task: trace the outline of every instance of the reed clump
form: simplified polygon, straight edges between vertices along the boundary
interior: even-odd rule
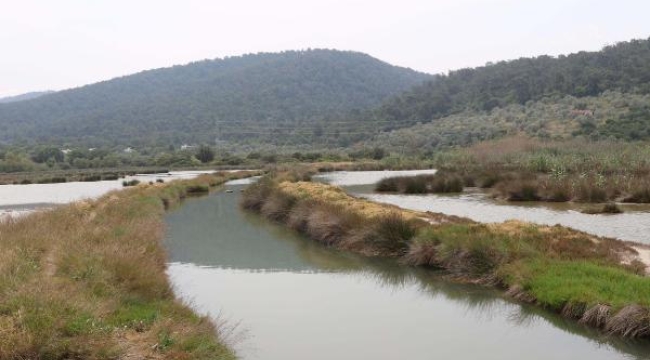
[[[129,187],[136,186],[140,184],[140,181],[136,179],[131,179],[133,180],[126,180],[122,182],[123,187]]]
[[[461,176],[444,174],[441,174],[391,177],[383,179],[376,184],[375,191],[380,192],[394,192],[406,194],[444,193],[458,193],[463,191],[464,187],[464,182]]]
[[[209,185],[201,184],[197,184],[195,185],[191,185],[186,188],[186,193],[192,195],[199,195],[208,193],[210,191],[210,187]]]
[[[620,214],[624,212],[616,203],[607,203],[603,205],[604,206],[593,208],[593,207],[584,209],[580,212],[587,214]]]
[[[63,177],[52,177],[50,178],[43,178],[36,181],[36,183],[41,184],[48,184],[59,183],[63,183],[67,182],[67,178]]]

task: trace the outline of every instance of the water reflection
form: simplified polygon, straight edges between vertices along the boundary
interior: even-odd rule
[[[459,359],[573,359],[578,358],[601,359],[649,359],[650,345],[609,338],[595,331],[534,307],[512,303],[493,290],[445,281],[444,274],[422,269],[401,266],[392,261],[365,258],[329,249],[252,215],[243,214],[237,207],[240,186],[232,186],[233,193],[219,193],[209,197],[191,200],[168,216],[168,247],[171,261],[169,273],[177,292],[204,312],[224,316],[242,324],[248,331],[248,339],[237,347],[243,359],[281,359],[294,358],[327,359],[337,358],[412,359],[452,358]]]
[[[182,179],[190,179],[206,173],[214,173],[213,169],[203,171],[173,171],[168,173],[148,174],[137,174],[133,176],[128,176],[122,179],[106,181],[88,182],[74,182],[47,184],[9,185],[0,185],[0,207],[22,207],[26,206],[34,208],[35,205],[50,206],[53,204],[62,204],[89,198],[95,198],[103,195],[111,191],[123,189],[122,181],[137,180],[144,183],[149,182],[154,182],[158,180],[167,181]]]

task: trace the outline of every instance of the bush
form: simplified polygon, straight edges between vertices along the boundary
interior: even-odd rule
[[[597,208],[588,208],[581,211],[582,213],[589,214],[618,214],[623,213],[623,210],[615,203],[608,203],[601,206],[603,207]]]
[[[201,145],[197,151],[195,155],[196,159],[203,163],[208,163],[214,160],[215,155],[214,150],[210,147],[206,145]]]
[[[141,183],[140,182],[140,181],[136,179],[131,179],[133,180],[126,180],[122,182],[123,187],[127,187],[136,186]]]
[[[260,213],[267,218],[271,220],[281,222],[285,222],[292,208],[296,201],[296,199],[290,196],[277,192],[275,192],[266,198],[260,209]]]
[[[428,182],[429,178],[422,176],[417,176],[409,178],[410,177],[402,178],[403,193],[408,194],[424,194],[428,192]]]
[[[259,213],[266,200],[273,192],[273,184],[272,180],[267,177],[264,177],[254,184],[247,187],[244,191],[242,195],[240,203],[243,208],[249,210]]]
[[[511,180],[513,181],[503,182],[499,184],[498,190],[501,194],[505,194],[506,199],[509,201],[537,201],[541,200],[541,196],[538,193],[538,185],[532,182],[519,180]]]
[[[101,181],[102,179],[101,175],[95,174],[91,174],[93,175],[89,175],[83,176],[80,180],[80,181],[85,182],[94,182]]]
[[[190,185],[186,187],[186,193],[191,195],[208,193],[209,191],[209,185],[198,184],[196,185]]]
[[[381,192],[398,192],[408,194],[443,193],[451,193],[462,192],[464,188],[463,180],[459,177],[455,175],[437,174],[432,175],[402,176],[388,178],[384,179],[377,183],[374,191]]]
[[[50,178],[47,178],[38,180],[37,183],[42,184],[60,183],[64,183],[68,181],[67,180],[65,177],[54,177]]]
[[[381,253],[396,254],[405,254],[411,241],[417,233],[419,225],[416,221],[405,219],[400,213],[391,213],[391,214],[379,217],[374,219],[370,229],[361,235],[364,243],[370,246],[377,251]]]
[[[381,180],[376,184],[375,189],[376,192],[397,192],[398,190],[398,180],[395,176],[390,178],[386,178]]]

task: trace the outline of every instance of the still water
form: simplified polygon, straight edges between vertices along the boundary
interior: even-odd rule
[[[175,171],[170,173],[152,174],[140,174],[116,180],[92,182],[77,182],[46,184],[12,185],[0,185],[0,220],[6,217],[14,217],[23,215],[40,208],[46,208],[85,199],[97,198],[111,191],[123,189],[122,181],[137,180],[144,183],[149,182],[154,182],[159,179],[167,181],[192,178],[202,174],[215,172],[213,171]]]
[[[568,203],[516,202],[495,201],[479,190],[453,195],[411,195],[379,194],[373,193],[373,184],[385,177],[394,176],[392,172],[382,171],[371,171],[369,172],[335,172],[316,176],[315,180],[323,181],[346,188],[349,193],[378,202],[388,203],[412,210],[437,212],[469,218],[479,222],[501,222],[512,219],[547,225],[559,224],[596,235],[650,244],[650,206],[637,204],[622,205],[625,214],[604,214],[590,215],[579,212],[585,205]]]
[[[176,292],[198,310],[226,324],[223,330],[242,359],[574,359],[650,359],[650,344],[629,342],[607,338],[594,331],[535,308],[510,302],[497,292],[479,287],[446,282],[435,272],[399,266],[392,261],[363,258],[326,248],[256,216],[242,212],[238,207],[239,191],[246,185],[228,185],[232,193],[220,192],[207,197],[190,200],[167,216],[168,234],[166,241],[171,262],[168,271]]]

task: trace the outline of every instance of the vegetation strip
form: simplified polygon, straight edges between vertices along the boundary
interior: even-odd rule
[[[426,193],[460,192],[466,187],[475,187],[484,189],[494,197],[512,201],[536,201],[596,203],[620,202],[625,203],[650,203],[650,146],[646,143],[625,143],[608,141],[590,142],[578,140],[565,141],[549,140],[542,141],[522,136],[514,136],[495,141],[488,141],[476,144],[472,147],[439,152],[432,156],[428,165],[439,170],[436,174],[416,177],[399,177],[386,179],[377,184],[376,190],[381,192]],[[597,212],[617,212],[611,207]]]
[[[109,194],[97,200],[79,202],[0,223],[0,359],[112,359],[129,357],[161,359],[233,359],[235,354],[221,340],[216,327],[206,318],[197,315],[188,307],[175,298],[166,274],[166,255],[161,241],[164,230],[163,217],[165,210],[174,206],[191,193],[203,193],[232,179],[252,176],[252,172],[205,174],[195,179],[150,185],[142,185]]]
[[[455,279],[499,287],[516,299],[536,304],[610,333],[627,337],[650,338],[650,278],[645,276],[650,261],[640,253],[648,251],[642,245],[594,236],[559,226],[549,227],[514,221],[496,224],[479,224],[469,220],[440,214],[415,212],[351,197],[338,187],[301,181],[305,175],[281,173],[273,177],[266,177],[246,190],[242,199],[242,207],[285,225],[315,240],[334,247],[367,255],[392,257],[406,264],[445,270]]]

